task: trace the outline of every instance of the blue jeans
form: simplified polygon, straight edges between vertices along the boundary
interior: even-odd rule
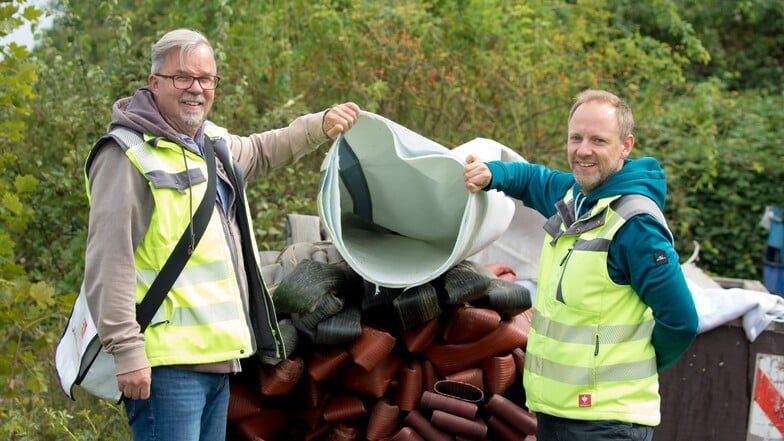
[[[225,374],[199,373],[171,367],[162,366],[152,368],[150,399],[144,400],[135,400],[124,398],[125,410],[134,441],[212,441],[225,439],[229,392],[229,376]]]
[[[618,421],[587,421],[567,419],[544,414],[537,414],[537,432],[536,437],[537,441],[652,441],[654,427],[642,425]]]

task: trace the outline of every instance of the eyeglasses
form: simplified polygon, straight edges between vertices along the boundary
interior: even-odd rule
[[[171,79],[175,89],[186,90],[190,88],[196,79],[203,90],[213,90],[219,85],[220,77],[216,75],[215,76],[195,77],[183,75],[165,75],[156,73],[155,76]]]

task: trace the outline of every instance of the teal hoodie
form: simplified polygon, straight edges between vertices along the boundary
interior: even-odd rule
[[[698,318],[693,299],[687,285],[667,229],[650,215],[639,215],[630,219],[618,232],[612,241],[608,253],[608,273],[616,283],[631,286],[645,304],[651,308],[655,321],[652,340],[657,356],[658,370],[662,371],[674,364],[687,349],[698,333]],[[541,165],[518,162],[493,161],[486,163],[492,174],[492,180],[484,190],[495,189],[519,200],[548,218],[556,213],[555,204],[571,190],[576,198],[581,189],[572,174],[549,169]],[[666,198],[666,181],[664,171],[654,158],[645,158],[624,161],[624,166],[604,183],[584,197],[579,215],[589,211],[599,199],[610,196],[629,194],[638,194],[650,197],[663,212]]]

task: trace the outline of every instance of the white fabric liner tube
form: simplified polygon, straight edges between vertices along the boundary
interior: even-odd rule
[[[515,211],[514,203],[502,193],[494,191],[471,193],[465,189],[462,170],[465,162],[459,151],[451,150],[388,119],[364,111],[354,126],[333,143],[321,167],[321,180],[317,204],[322,223],[341,256],[365,280],[376,285],[391,288],[410,288],[433,280],[458,263],[489,245],[501,236],[510,224]],[[501,159],[502,146],[494,141],[477,139],[472,152],[485,161]]]

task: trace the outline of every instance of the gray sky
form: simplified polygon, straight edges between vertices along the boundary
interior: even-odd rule
[[[32,33],[29,25],[27,25],[16,29],[15,31],[3,38],[0,38],[0,44],[6,44],[12,42],[16,42],[17,44],[27,46],[28,48],[32,47],[33,41]]]
[[[16,29],[12,33],[5,37],[0,39],[0,44],[6,44],[13,41],[20,45],[23,45],[31,48],[34,42],[32,32],[29,24],[26,24]],[[49,26],[52,20],[50,15],[43,14],[39,21],[39,28]],[[40,9],[45,10],[46,0],[28,0],[24,5],[33,4],[39,7]]]

